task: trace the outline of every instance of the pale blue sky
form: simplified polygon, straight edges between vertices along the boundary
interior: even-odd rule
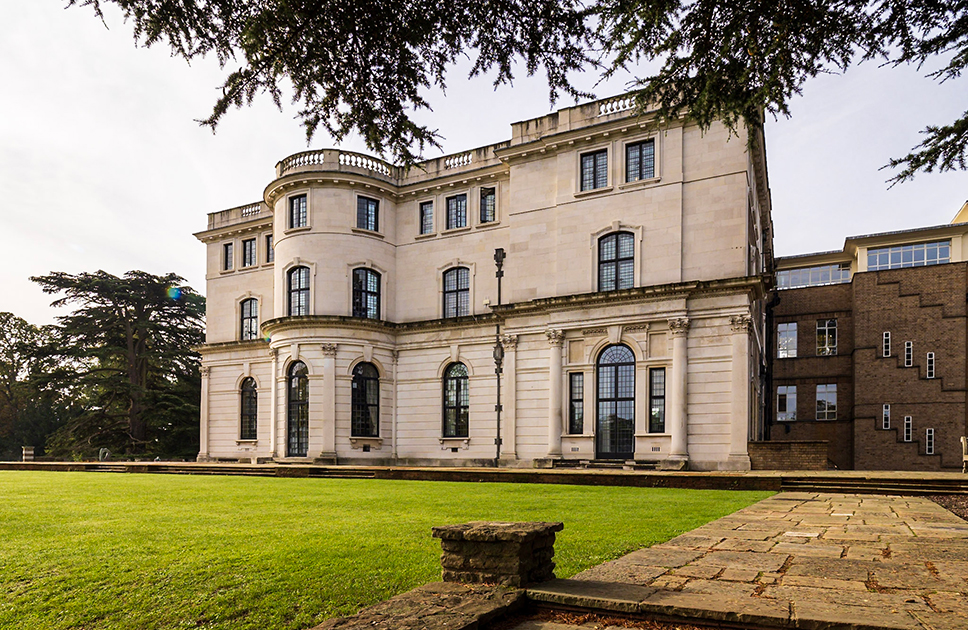
[[[79,272],[101,269],[118,274],[133,268],[160,274],[173,270],[204,293],[204,248],[191,234],[205,228],[206,213],[256,201],[273,176],[276,161],[306,148],[305,136],[289,108],[280,114],[265,96],[252,107],[230,112],[215,135],[193,121],[208,115],[223,75],[214,61],[203,60],[189,66],[160,47],[149,50],[135,48],[129,27],[109,10],[107,31],[85,8],[63,9],[64,0],[0,0],[0,292],[0,311],[10,311],[34,323],[49,323],[57,313],[28,277],[56,271]],[[786,255],[841,248],[845,236],[947,223],[968,197],[968,174],[919,175],[915,181],[887,189],[888,172],[878,170],[890,157],[901,155],[919,141],[917,132],[926,125],[948,123],[968,107],[966,81],[938,86],[914,68],[890,69],[867,63],[846,73],[814,79],[793,103],[793,117],[767,124],[767,147],[777,254]],[[421,116],[442,133],[445,154],[508,139],[511,122],[541,115],[551,110],[542,78],[521,79],[495,93],[488,78],[469,81],[460,69],[452,72],[447,95],[429,94],[434,111]],[[601,97],[623,91],[624,77],[593,89]],[[312,149],[335,145],[321,134],[312,141]],[[361,142],[349,141],[342,147],[363,151]],[[591,89],[595,77],[585,76],[580,81]]]

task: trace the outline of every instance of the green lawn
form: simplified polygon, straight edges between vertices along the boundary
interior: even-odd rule
[[[696,491],[603,487],[354,480],[336,480],[0,471],[0,629],[128,629],[191,628],[301,630],[330,617],[342,615],[440,577],[439,541],[431,537],[431,526],[475,520],[561,520],[565,525],[556,542],[557,575],[562,578],[641,547],[660,542],[770,495],[764,492]]]

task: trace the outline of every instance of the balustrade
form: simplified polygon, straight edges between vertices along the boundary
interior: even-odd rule
[[[444,158],[444,169],[446,170],[469,165],[473,159],[473,152],[466,152],[466,153],[449,156]]]
[[[599,102],[599,116],[602,116],[632,109],[635,105],[635,97],[631,95],[626,95],[606,100]]]

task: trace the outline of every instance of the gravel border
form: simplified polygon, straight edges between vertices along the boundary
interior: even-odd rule
[[[946,494],[942,495],[933,495],[926,497],[944,507],[957,516],[962,519],[968,521],[968,494]]]

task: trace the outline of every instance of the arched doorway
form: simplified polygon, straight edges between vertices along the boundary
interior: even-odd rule
[[[596,457],[600,459],[632,459],[634,455],[634,433],[635,421],[634,417],[635,395],[635,358],[631,350],[625,345],[613,345],[605,348],[599,356],[597,365],[596,436]]]

